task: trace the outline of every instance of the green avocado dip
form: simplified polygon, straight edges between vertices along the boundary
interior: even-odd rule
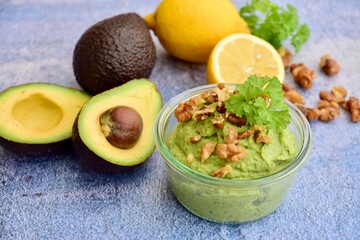
[[[233,93],[224,86],[220,85],[218,89],[207,91],[182,103],[181,102],[175,112],[175,117],[180,121],[168,141],[168,146],[173,155],[187,166],[201,173],[212,176],[230,179],[253,179],[263,177],[277,172],[287,166],[294,158],[298,152],[298,147],[293,133],[285,127],[277,128],[270,125],[253,123],[249,122],[250,117],[244,115],[238,116],[227,109],[233,107],[227,103],[237,97],[238,92]],[[270,96],[262,93],[260,99],[265,105]]]
[[[252,182],[253,179],[260,179],[280,171],[290,165],[299,152],[299,137],[289,130],[290,116],[288,106],[283,98],[280,82],[276,79],[252,77],[251,82],[237,85],[235,90],[229,90],[225,84],[219,84],[217,88],[206,91],[179,104],[174,114],[178,121],[178,124],[168,138],[167,143],[168,148],[175,157],[184,164],[184,171],[189,172],[185,166],[203,175],[211,176],[205,178],[195,175],[180,174],[177,170],[170,168],[169,175],[170,186],[177,198],[188,210],[197,215],[208,220],[223,223],[237,223],[250,221],[258,219],[274,211],[283,202],[295,174],[289,174],[285,177],[275,181]]]
[[[266,131],[267,136],[271,138],[272,142],[270,144],[256,143],[254,136],[251,136],[238,140],[239,144],[245,148],[246,154],[243,159],[235,162],[220,158],[216,153],[212,153],[206,161],[201,162],[202,147],[207,143],[224,143],[224,137],[227,133],[227,127],[231,127],[240,132],[246,132],[247,127],[226,126],[222,129],[214,128],[212,122],[212,116],[202,121],[193,120],[186,122],[180,123],[172,134],[169,139],[169,148],[173,155],[182,162],[191,168],[197,171],[210,176],[215,172],[225,166],[231,166],[232,171],[225,175],[224,178],[233,179],[253,179],[266,176],[277,172],[285,167],[292,162],[298,151],[295,139],[293,133],[286,129],[280,131],[276,131],[271,129]],[[194,143],[189,140],[195,136],[201,136],[200,140]]]

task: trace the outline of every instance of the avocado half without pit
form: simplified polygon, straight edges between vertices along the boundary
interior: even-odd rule
[[[13,152],[24,154],[38,155],[50,153],[58,151],[71,144],[72,125],[78,113],[83,105],[91,96],[82,91],[75,89],[48,83],[29,83],[11,87],[5,90],[0,93],[0,144],[3,148]]]
[[[145,79],[134,79],[122,85],[103,92],[91,98],[83,107],[74,123],[72,140],[74,149],[78,156],[80,161],[84,167],[103,172],[118,172],[125,171],[133,167],[142,163],[151,156],[155,148],[153,129],[157,115],[162,107],[162,98],[155,85],[152,81]]]

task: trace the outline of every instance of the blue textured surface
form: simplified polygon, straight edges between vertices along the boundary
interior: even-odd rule
[[[87,172],[80,167],[72,150],[45,157],[29,157],[16,155],[0,148],[0,239],[360,239],[360,123],[350,123],[348,113],[343,111],[339,118],[329,123],[312,123],[314,146],[308,162],[298,175],[294,185],[284,203],[272,214],[258,221],[239,225],[220,225],[203,220],[188,212],[176,201],[167,184],[165,165],[157,151],[143,165],[131,172],[123,174],[109,175]],[[118,0],[0,0],[0,90],[22,83],[38,81],[54,83],[79,88],[72,73],[72,53],[76,42],[85,29],[99,20],[121,13],[136,12],[143,16],[155,9],[159,1]],[[310,40],[295,57],[294,62],[302,62],[317,72],[318,76],[312,89],[303,92],[309,106],[315,106],[318,101],[318,91],[330,89],[332,85],[346,86],[350,95],[360,97],[360,0],[327,0],[309,1],[276,1],[282,4],[289,2],[297,7],[302,21],[308,23],[312,32]],[[158,60],[151,77],[157,84],[163,96],[164,103],[177,94],[192,87],[205,84],[205,65],[190,64],[170,57],[154,37],[157,48]],[[340,63],[342,68],[339,74],[330,78],[321,73],[318,68],[320,56],[329,53]],[[233,1],[238,8],[246,1]],[[287,74],[288,83],[294,80]]]

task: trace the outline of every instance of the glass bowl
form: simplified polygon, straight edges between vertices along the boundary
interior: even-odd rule
[[[288,191],[292,184],[297,172],[301,168],[308,158],[312,145],[312,136],[310,126],[307,120],[301,112],[291,103],[287,102],[291,116],[290,123],[288,129],[294,133],[299,149],[298,154],[290,164],[278,172],[261,178],[241,180],[217,178],[200,173],[192,169],[184,164],[173,155],[170,151],[167,144],[169,137],[179,123],[173,114],[179,103],[197,95],[202,92],[216,88],[217,84],[210,84],[197,87],[186,91],[171,99],[163,108],[159,114],[155,126],[155,141],[157,149],[165,161],[168,168],[168,180],[171,188],[178,201],[187,209],[194,214],[207,220],[220,223],[239,223],[257,220],[271,213],[280,206],[286,196]],[[235,84],[227,84],[228,88],[234,88]]]

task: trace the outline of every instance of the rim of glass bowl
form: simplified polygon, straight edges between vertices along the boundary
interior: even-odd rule
[[[227,179],[217,178],[203,174],[194,170],[187,166],[175,157],[170,151],[166,143],[166,131],[164,131],[167,127],[170,117],[173,115],[178,103],[183,102],[190,98],[195,96],[204,91],[216,88],[218,84],[207,84],[190,89],[181,93],[170,100],[161,110],[157,117],[154,129],[155,131],[155,143],[158,150],[166,162],[170,166],[179,173],[188,178],[211,186],[246,187],[257,185],[267,185],[279,181],[299,169],[307,160],[312,146],[312,135],[310,126],[308,121],[301,111],[294,105],[288,101],[286,101],[289,106],[292,121],[299,132],[301,140],[301,147],[299,153],[292,163],[280,171],[264,177],[253,179]],[[231,88],[235,87],[235,83],[227,83],[227,86]]]

